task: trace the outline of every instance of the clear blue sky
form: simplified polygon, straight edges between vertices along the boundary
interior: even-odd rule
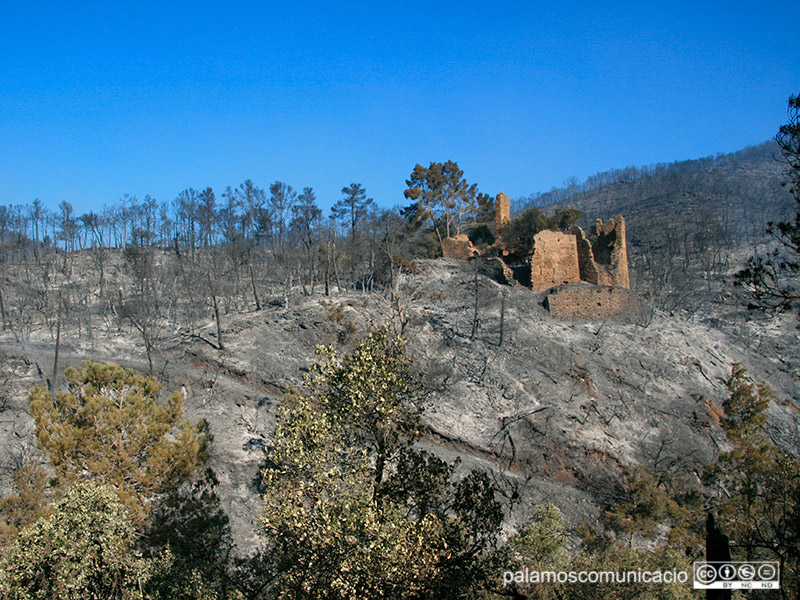
[[[481,191],[518,197],[611,168],[691,158],[732,151],[770,139],[784,120],[787,96],[800,92],[800,2],[535,2],[236,2],[4,2],[0,8],[0,204],[28,203],[37,196],[54,209],[62,199],[71,202],[79,213],[116,202],[124,193],[170,201],[183,189],[213,187],[218,194],[248,178],[265,188],[278,179],[298,189],[311,185],[324,207],[341,197],[341,187],[359,181],[383,207],[403,203],[404,180],[417,162],[455,160]]]

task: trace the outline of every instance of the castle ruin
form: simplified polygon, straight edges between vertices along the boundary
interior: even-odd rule
[[[620,215],[604,222],[598,218],[595,227],[595,233],[590,240],[580,227],[575,226],[568,232],[545,230],[539,232],[534,236],[533,253],[529,256],[530,272],[530,287],[536,291],[543,291],[559,285],[578,283],[582,281],[594,284],[630,288],[628,268],[625,219]],[[471,243],[467,234],[459,234],[442,241],[443,257],[466,260],[484,253]],[[510,223],[510,203],[507,194],[498,193],[495,203],[496,231],[500,231]]]
[[[583,281],[594,284],[630,288],[624,218],[620,214],[614,219],[604,221],[597,219],[594,241],[590,241],[581,228],[576,226],[568,233],[546,230],[535,234],[533,253],[530,258],[531,270],[531,286],[535,291],[545,290],[558,285],[577,283]]]
[[[523,258],[523,265],[513,265],[516,279],[536,291],[550,290],[545,304],[554,316],[561,318],[618,318],[641,311],[642,305],[636,294],[630,291],[625,223],[624,217],[620,215],[606,221],[598,219],[592,236],[587,237],[582,228],[574,225],[569,232],[545,230],[534,235],[533,249],[529,256]],[[464,233],[442,241],[444,257],[464,260],[483,255],[487,252],[475,247]],[[495,202],[495,231],[500,231],[510,224],[510,201],[506,194],[498,193]],[[512,259],[508,250],[496,245],[497,256],[507,263]]]

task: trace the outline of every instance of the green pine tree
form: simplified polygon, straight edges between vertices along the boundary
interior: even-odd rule
[[[183,399],[180,393],[174,393],[162,403],[157,400],[162,386],[155,378],[141,376],[119,366],[85,362],[80,369],[69,368],[64,373],[65,390],[54,395],[40,386],[30,391],[30,412],[34,419],[39,446],[47,456],[61,488],[87,478],[114,489],[123,503],[130,507],[134,518],[140,522],[146,517],[157,497],[180,485],[199,469],[205,461],[210,436],[204,420],[196,424],[182,420]]]

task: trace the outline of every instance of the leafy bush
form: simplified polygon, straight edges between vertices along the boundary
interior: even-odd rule
[[[365,338],[351,354],[341,359],[333,349],[320,347],[317,352],[321,362],[313,366],[305,381],[305,391],[296,390],[284,397],[264,477],[266,509],[263,516],[267,540],[276,562],[273,566],[277,597],[306,598],[428,598],[459,597],[482,575],[480,555],[493,544],[503,518],[486,475],[473,473],[456,483],[451,482],[452,466],[411,446],[421,435],[420,421],[422,388],[405,353],[402,340],[381,331]]]
[[[132,548],[135,533],[129,511],[118,499],[114,491],[91,482],[81,482],[71,487],[60,501],[56,502],[51,516],[40,519],[22,531],[0,563],[0,598],[28,599],[83,600],[88,598],[117,599],[131,599],[144,598],[143,590],[154,564],[142,558]]]

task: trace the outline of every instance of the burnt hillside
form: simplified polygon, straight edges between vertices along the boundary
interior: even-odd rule
[[[598,174],[589,178],[582,184],[574,184],[542,194],[536,194],[516,200],[514,208],[517,212],[533,206],[574,207],[584,212],[584,224],[593,223],[596,218],[605,218],[616,213],[622,213],[633,230],[643,231],[653,227],[668,227],[675,223],[695,221],[712,214],[739,239],[750,241],[763,235],[766,222],[782,218],[791,208],[791,199],[781,184],[785,179],[785,164],[778,160],[778,147],[773,141],[768,142],[732,153],[645,167],[629,167]]]
[[[466,261],[439,259],[419,262],[416,275],[405,275],[396,301],[376,292],[303,293],[300,286],[274,292],[265,295],[262,309],[229,307],[221,316],[221,330],[209,313],[190,329],[175,325],[162,327],[152,349],[155,374],[165,382],[165,392],[183,390],[188,417],[207,419],[214,438],[210,459],[220,481],[220,494],[241,548],[253,548],[259,532],[259,473],[273,436],[277,408],[286,390],[301,384],[316,344],[332,344],[347,352],[365,332],[381,324],[405,319],[411,354],[424,375],[428,390],[423,447],[449,460],[460,458],[462,466],[490,473],[513,528],[543,502],[554,502],[573,524],[585,519],[596,522],[601,510],[618,491],[623,465],[640,464],[657,470],[665,459],[699,472],[726,444],[717,409],[726,397],[725,381],[734,362],[743,363],[755,380],[771,382],[777,395],[769,414],[771,436],[784,448],[796,453],[800,359],[791,316],[772,323],[742,322],[732,334],[699,321],[657,311],[635,322],[558,322],[542,306],[543,295],[521,286],[502,286],[487,278],[478,279],[478,327],[473,331],[475,282],[472,265]],[[2,485],[7,487],[14,465],[31,457],[40,460],[27,407],[27,389],[46,382],[53,362],[55,332],[43,321],[34,323],[25,339],[16,339],[10,329],[0,333],[0,436]],[[89,302],[81,323],[66,320],[61,330],[60,367],[77,366],[83,360],[115,362],[148,372],[148,360],[141,333],[123,313],[114,316],[102,302]],[[77,279],[93,271],[89,259],[74,264]],[[219,330],[227,342],[222,349],[215,342]],[[122,265],[110,258],[109,271]],[[501,310],[504,330],[501,344]]]

